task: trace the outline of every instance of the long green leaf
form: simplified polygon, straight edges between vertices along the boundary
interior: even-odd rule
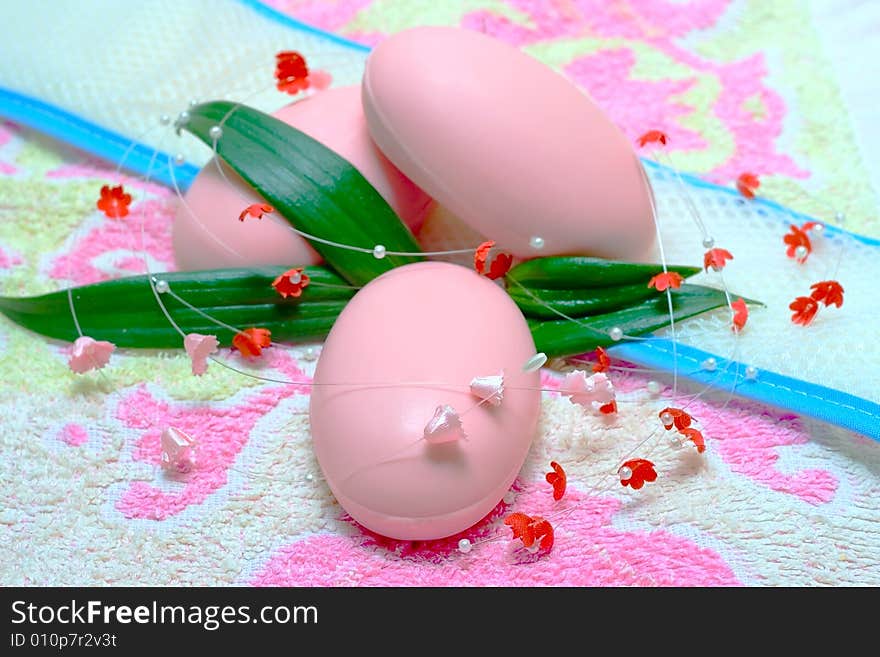
[[[614,344],[608,333],[614,327],[620,327],[626,335],[641,335],[670,325],[668,300],[664,294],[628,308],[592,317],[577,323],[566,320],[553,321],[529,320],[529,325],[538,351],[553,357],[569,356],[593,350],[598,346],[606,347]],[[680,289],[673,291],[673,314],[676,322],[727,304],[723,291],[701,286],[683,285]]]
[[[269,329],[276,340],[319,340],[324,338],[354,291],[339,275],[324,267],[308,267],[304,269],[312,281],[299,298],[282,299],[270,285],[286,267],[263,267],[248,270],[232,269],[155,274],[155,278],[167,281],[173,294],[163,294],[162,299],[172,317],[185,332],[196,332],[216,335],[222,344],[230,344],[235,333],[219,326],[175,299],[174,295],[224,323],[239,328],[258,326]],[[180,336],[160,310],[146,276],[134,276],[73,288],[71,293],[79,322],[84,333],[96,339],[107,340],[121,347],[154,348],[179,348],[183,342]],[[17,298],[0,297],[0,310],[12,320],[28,329],[49,337],[71,341],[78,337],[70,311],[67,290],[35,297]]]
[[[655,264],[632,263],[577,256],[557,256],[534,259],[521,263],[509,271],[506,277],[528,287],[551,289],[568,289],[603,287],[641,283],[646,283],[654,275],[662,272],[662,265]],[[678,273],[686,278],[701,271],[699,267],[681,266],[668,266],[669,271]]]
[[[392,268],[421,260],[421,257],[388,256],[377,259],[371,252],[376,245],[383,245],[387,251],[414,253],[422,251],[414,237],[387,203],[354,166],[331,150],[302,132],[273,117],[249,107],[226,101],[214,101],[189,109],[190,117],[184,128],[210,146],[215,142],[210,135],[211,127],[222,126],[222,135],[216,143],[217,154],[252,186],[283,216],[297,229],[321,239],[368,249],[367,254],[336,247],[311,239],[312,245],[330,265],[351,283],[361,285]],[[238,209],[232,209],[230,220],[234,220]]]
[[[512,284],[507,291],[526,317],[545,319],[559,319],[558,311],[572,317],[582,317],[608,312],[630,306],[650,297],[655,296],[659,293],[642,282],[631,285],[612,286],[604,288],[584,288],[565,290],[527,288]]]

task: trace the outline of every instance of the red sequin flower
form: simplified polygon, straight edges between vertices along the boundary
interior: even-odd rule
[[[783,238],[784,243],[788,246],[786,253],[789,258],[796,258],[799,264],[803,264],[807,259],[812,250],[812,244],[807,231],[794,225],[790,225],[790,234],[786,234]],[[805,250],[802,256],[798,254],[798,247],[803,247]]]
[[[478,274],[484,275],[493,280],[503,277],[509,270],[512,264],[513,259],[511,255],[503,253],[499,254],[490,262],[487,271],[486,266],[490,251],[495,246],[495,242],[490,240],[483,243],[477,247],[474,257],[474,267]]]
[[[309,87],[309,70],[305,59],[300,53],[293,51],[283,51],[276,54],[276,62],[275,77],[277,81],[277,90],[293,95],[305,90]]]
[[[616,400],[611,400],[610,402],[600,405],[598,409],[600,413],[608,415],[618,413],[618,408]]]
[[[744,327],[748,319],[749,315],[748,307],[742,298],[738,298],[737,300],[731,303],[731,307],[734,311],[732,321],[734,331],[741,331]]]
[[[657,478],[657,474],[653,463],[645,459],[633,459],[625,462],[620,468],[618,472],[622,486],[628,485],[637,490],[643,487],[646,482],[654,482]]]
[[[760,182],[756,174],[747,172],[740,175],[737,179],[736,186],[741,195],[749,199],[753,199],[755,196],[755,192],[760,186]]]
[[[593,365],[592,370],[595,373],[606,372],[609,370],[611,362],[606,350],[601,347],[597,347],[595,351],[597,362]]]
[[[262,349],[271,345],[271,331],[261,328],[248,328],[236,335],[232,341],[233,347],[239,351],[243,356],[250,357],[255,357],[261,355]]]
[[[652,277],[648,284],[648,288],[653,287],[662,292],[670,288],[677,289],[681,287],[684,279],[678,272],[663,272]]]
[[[704,255],[704,270],[707,271],[710,267],[715,271],[719,271],[723,269],[727,261],[734,259],[734,256],[727,250],[719,248],[714,248],[707,251]]]
[[[520,512],[516,512],[505,518],[504,523],[512,528],[513,538],[521,540],[524,547],[529,548],[537,548],[548,550],[552,548],[554,540],[553,528],[550,522],[538,516],[532,517]]]
[[[258,203],[256,204],[252,204],[247,207],[240,213],[239,220],[243,222],[247,217],[251,217],[259,219],[262,219],[263,215],[272,213],[275,211],[272,206],[264,203]]]
[[[549,464],[554,471],[546,474],[545,477],[546,481],[553,486],[553,498],[558,501],[563,497],[566,490],[567,482],[566,474],[561,465],[554,461]]]
[[[699,454],[705,452],[705,441],[701,432],[694,428],[686,428],[680,430],[680,433],[692,442],[695,446]]]
[[[667,143],[667,136],[664,132],[654,129],[656,130],[649,130],[640,136],[637,141],[639,147],[643,147],[650,143],[659,143],[665,146]]]
[[[132,195],[125,193],[122,185],[111,187],[105,184],[100,191],[100,197],[97,203],[97,208],[103,212],[109,218],[123,218],[129,214],[129,206],[132,201]]]
[[[692,421],[692,417],[688,413],[681,409],[672,407],[667,407],[660,411],[658,415],[666,430],[671,430],[673,426],[680,430],[684,429],[690,426]]]
[[[285,272],[279,276],[273,281],[272,286],[283,298],[292,297],[300,297],[304,288],[308,286],[310,282],[310,277],[304,273],[303,268],[294,268]]]
[[[300,53],[293,51],[284,51],[276,54],[276,65],[275,76],[278,90],[293,95],[310,88],[320,90],[326,89],[330,86],[332,79],[331,75],[326,71],[310,70],[305,59]]]
[[[806,326],[811,323],[819,308],[818,302],[814,298],[801,296],[796,298],[789,306],[790,310],[794,311],[792,315],[792,322]]]
[[[843,298],[844,290],[838,281],[829,280],[831,281],[822,281],[811,285],[812,292],[811,296],[814,300],[822,302],[827,306],[834,305],[839,308],[843,305]]]

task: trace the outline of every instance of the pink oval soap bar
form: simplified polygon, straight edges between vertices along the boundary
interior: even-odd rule
[[[305,240],[290,230],[289,222],[276,214],[240,222],[238,216],[248,205],[265,202],[254,190],[229,168],[223,165],[226,180],[218,170],[216,161],[212,160],[200,172],[180,204],[173,225],[173,247],[177,266],[182,270],[265,265],[304,265],[320,263],[320,257]],[[389,162],[370,139],[362,109],[360,87],[354,86],[327,90],[278,110],[274,116],[301,130],[330,148],[353,164],[413,230],[418,229],[430,204],[430,199]]]
[[[311,432],[318,461],[336,499],[353,518],[372,531],[392,538],[410,540],[435,539],[458,533],[480,520],[499,502],[519,472],[533,438],[540,409],[539,372],[523,373],[522,366],[536,351],[524,318],[504,290],[471,270],[447,263],[425,262],[397,268],[368,283],[349,303],[330,332],[316,368],[310,408]],[[432,444],[424,439],[425,428],[439,406],[450,405],[460,416],[466,439]],[[496,375],[503,370],[506,387],[499,407],[486,403],[473,408],[479,400],[470,394],[469,385],[473,377]],[[347,382],[366,385],[326,385]]]
[[[380,43],[368,57],[363,83],[363,103],[371,135],[387,157],[428,194],[474,228],[520,258],[562,254],[586,254],[609,258],[632,259],[645,257],[655,237],[650,192],[639,161],[625,136],[580,89],[545,65],[502,42],[476,32],[444,27],[419,27],[401,32]]]

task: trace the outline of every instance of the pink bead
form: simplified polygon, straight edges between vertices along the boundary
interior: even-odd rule
[[[503,400],[504,382],[503,372],[497,375],[476,377],[471,381],[470,386],[471,394],[488,405],[495,406],[500,406]]]
[[[433,416],[424,428],[424,439],[431,444],[438,444],[460,440],[466,437],[462,427],[461,421],[459,416],[455,409],[448,405],[441,405],[436,408]]]
[[[180,474],[189,473],[195,466],[195,440],[182,431],[174,427],[168,427],[161,434],[161,445],[162,449],[161,460],[162,467],[166,470]]]

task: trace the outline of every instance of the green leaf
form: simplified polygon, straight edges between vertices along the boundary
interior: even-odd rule
[[[608,333],[614,327],[620,327],[626,335],[637,336],[654,331],[669,325],[669,311],[667,297],[663,294],[622,310],[594,316],[576,323],[568,320],[546,321],[532,319],[528,321],[538,351],[553,357],[568,356],[587,352],[599,346],[606,347],[614,344]],[[684,285],[672,293],[674,318],[676,322],[695,315],[726,305],[727,301],[723,291],[697,285]]]
[[[371,252],[376,245],[382,245],[389,251],[416,253],[422,251],[414,237],[387,203],[354,166],[331,150],[302,132],[273,117],[249,107],[226,101],[214,101],[189,109],[190,119],[183,127],[208,145],[214,144],[209,132],[213,126],[222,125],[222,136],[216,143],[217,154],[256,190],[297,229],[321,239],[368,249],[363,253],[328,245],[316,240],[310,240],[311,244],[331,266],[352,284],[361,285],[392,268],[424,259],[420,257],[387,256],[378,260]],[[230,209],[230,221],[234,221],[239,209]]]
[[[550,289],[594,288],[642,283],[646,284],[651,277],[663,271],[662,265],[624,262],[577,256],[560,256],[533,259],[520,264],[509,271],[506,277],[527,287]],[[678,273],[686,278],[701,272],[700,267],[680,266],[667,266],[668,271]]]
[[[559,319],[559,312],[569,316],[578,318],[608,312],[632,305],[646,299],[659,294],[655,289],[647,287],[646,280],[640,283],[600,288],[583,288],[568,290],[529,288],[521,287],[515,284],[508,288],[508,292],[525,316],[542,319]]]
[[[167,281],[173,294],[162,294],[162,300],[172,317],[185,333],[194,332],[216,335],[222,344],[229,345],[235,332],[219,326],[175,299],[173,295],[217,319],[236,328],[261,327],[269,329],[274,340],[321,340],[326,336],[338,315],[355,292],[340,276],[325,267],[305,267],[304,271],[312,281],[300,297],[283,299],[270,285],[287,267],[261,267],[252,269],[232,269],[154,274],[155,278]],[[180,348],[183,340],[161,311],[146,276],[134,276],[73,288],[71,292],[82,332],[95,339],[110,341],[120,347],[155,348]],[[12,320],[28,329],[48,337],[70,341],[79,337],[70,312],[67,290],[35,297],[19,298],[0,297],[0,310]]]

